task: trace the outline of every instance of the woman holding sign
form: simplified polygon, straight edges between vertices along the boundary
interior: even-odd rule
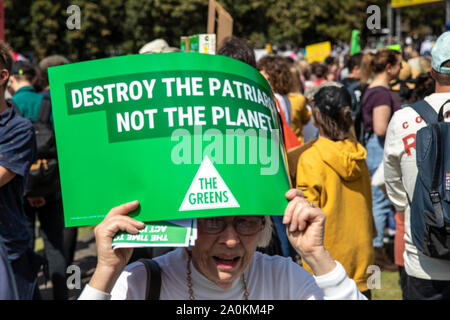
[[[303,196],[302,191],[293,189],[285,193],[289,202],[285,211],[283,221],[286,225],[288,237],[293,247],[307,262],[314,272],[314,277],[290,259],[277,256],[269,256],[256,251],[257,246],[266,246],[270,240],[272,227],[268,216],[235,216],[198,219],[198,237],[194,246],[189,248],[179,248],[165,255],[154,259],[161,269],[160,299],[213,299],[217,300],[240,299],[266,300],[323,299],[366,299],[358,290],[354,281],[348,278],[342,265],[331,257],[323,245],[325,215],[321,209],[312,206]],[[126,248],[112,250],[112,239],[119,229],[135,235],[144,224],[126,215],[138,207],[138,202],[134,201],[112,209],[101,223],[95,228],[98,256],[97,267],[89,283],[78,299],[146,299],[148,288],[148,278],[145,266],[141,261],[126,265],[134,249]]]

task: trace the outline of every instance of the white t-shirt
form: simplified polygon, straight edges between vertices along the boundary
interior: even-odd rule
[[[269,256],[256,251],[248,269],[244,273],[247,284],[250,300],[276,300],[331,299],[353,299],[366,300],[365,296],[359,292],[354,281],[346,276],[345,270],[340,263],[336,262],[336,268],[328,274],[317,277],[313,276],[289,258],[277,256]],[[188,257],[184,248],[179,248],[164,255],[154,259],[160,265],[162,282],[160,296],[160,300],[189,300],[189,295],[186,280],[187,270],[186,266]],[[122,300],[126,299],[135,300],[145,300],[147,275],[145,267],[141,262],[134,262],[126,267],[120,276],[110,294],[99,291],[86,285],[79,298],[80,300],[103,299]],[[194,297],[198,300],[235,300],[244,299],[244,288],[242,278],[237,279],[229,290],[222,289],[199,273],[191,262],[191,273]]]
[[[410,209],[407,198],[412,199],[417,175],[418,171],[416,161],[416,151],[415,146],[416,132],[427,125],[421,118],[412,108],[403,108],[394,113],[387,130],[384,151],[384,173],[386,188],[389,198],[395,207],[397,211],[405,213],[405,246],[404,259],[405,269],[408,275],[422,279],[445,280],[450,280],[450,261],[439,259],[431,258],[422,254],[415,246],[412,240],[410,221]],[[425,98],[425,101],[433,107],[437,113],[440,108],[450,97],[450,93],[435,93]],[[450,120],[447,113],[446,121]],[[445,110],[450,110],[450,105]]]

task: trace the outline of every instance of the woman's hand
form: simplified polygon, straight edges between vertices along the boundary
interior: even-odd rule
[[[287,237],[294,248],[308,264],[317,276],[325,274],[333,270],[336,266],[335,262],[324,247],[323,243],[326,215],[320,208],[312,207],[310,203],[304,198],[302,191],[295,189],[291,189],[286,194],[286,198],[290,201],[285,211],[283,222],[286,226]]]
[[[110,293],[117,279],[131,257],[134,248],[119,248],[115,250],[112,249],[112,240],[118,231],[125,231],[131,234],[137,234],[139,229],[142,229],[145,225],[144,223],[127,216],[127,214],[135,210],[139,205],[138,201],[133,201],[114,208],[109,212],[101,223],[95,228],[94,232],[96,240],[97,252],[97,266],[89,284],[91,287],[104,292]]]

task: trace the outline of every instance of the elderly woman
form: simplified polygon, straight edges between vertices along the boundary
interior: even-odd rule
[[[280,299],[366,299],[358,290],[354,281],[348,278],[342,265],[331,257],[323,246],[325,214],[305,200],[301,191],[293,189],[286,192],[286,197],[289,201],[283,218],[291,244],[305,260],[314,272],[314,277],[290,259],[277,256],[269,256],[256,251],[256,247],[266,245],[270,239],[271,231],[270,218],[262,216],[234,216],[198,219],[198,237],[194,246],[188,249],[181,248],[154,259],[161,267],[161,299],[212,299],[216,300],[241,299],[273,300]],[[89,283],[82,292],[79,299],[146,299],[147,273],[144,263],[136,262],[126,266],[133,249],[127,248],[112,250],[111,246],[114,235],[121,229],[135,235],[144,224],[126,215],[136,209],[139,204],[135,201],[112,209],[95,230],[98,254],[98,262],[97,267]]]

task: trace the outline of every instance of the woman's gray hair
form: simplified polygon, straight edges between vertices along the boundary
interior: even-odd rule
[[[270,217],[271,216],[264,216],[265,220],[265,223],[264,228],[261,232],[260,238],[258,241],[258,247],[262,248],[267,247],[270,243],[272,237],[273,225],[272,221]]]

